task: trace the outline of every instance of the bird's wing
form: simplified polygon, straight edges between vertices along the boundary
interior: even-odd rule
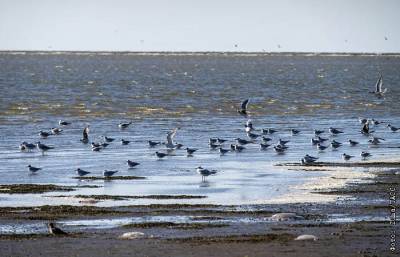
[[[380,76],[376,83],[376,92],[381,92],[382,82],[382,75],[380,75]]]
[[[247,99],[243,101],[241,105],[241,109],[244,110],[246,110],[249,102],[249,99]]]
[[[173,131],[168,132],[167,136],[167,140],[168,144],[173,144],[173,139],[175,136],[178,129],[179,128],[176,128],[172,130]]]
[[[87,127],[85,127],[83,131],[83,139],[88,139],[89,128]]]

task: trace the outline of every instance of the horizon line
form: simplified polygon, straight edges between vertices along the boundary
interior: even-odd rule
[[[83,54],[116,55],[251,55],[280,56],[284,55],[293,56],[341,56],[339,55],[348,56],[400,56],[400,52],[332,52],[328,51],[318,52],[296,51],[272,51],[268,52],[264,51],[125,51],[119,50],[115,51],[89,50],[0,50],[0,54],[52,54],[56,55],[67,54]]]

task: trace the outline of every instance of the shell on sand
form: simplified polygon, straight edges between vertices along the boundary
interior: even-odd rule
[[[118,237],[121,239],[135,239],[142,238],[146,235],[144,233],[140,232],[127,232]]]
[[[300,241],[309,240],[315,241],[318,240],[318,237],[314,236],[315,235],[311,235],[303,234],[305,235],[301,235],[295,238],[294,240]]]
[[[276,214],[272,215],[270,219],[276,221],[283,221],[299,219],[305,219],[301,216],[297,215],[294,213],[278,213]]]

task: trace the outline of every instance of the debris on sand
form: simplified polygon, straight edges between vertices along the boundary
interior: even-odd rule
[[[124,233],[120,236],[118,237],[121,239],[137,239],[144,238],[145,236],[145,234],[141,232],[133,231],[135,232],[128,232]]]
[[[319,238],[313,235],[309,235],[305,234],[303,235],[301,235],[295,238],[294,240],[299,241],[317,241],[318,239]]]
[[[278,213],[273,215],[272,215],[270,219],[274,221],[283,221],[296,220],[300,220],[305,218],[294,213]]]

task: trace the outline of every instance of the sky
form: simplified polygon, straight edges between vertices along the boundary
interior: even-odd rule
[[[209,51],[278,52],[400,52],[400,0],[208,0],[55,0],[0,0],[0,50],[100,51]]]

